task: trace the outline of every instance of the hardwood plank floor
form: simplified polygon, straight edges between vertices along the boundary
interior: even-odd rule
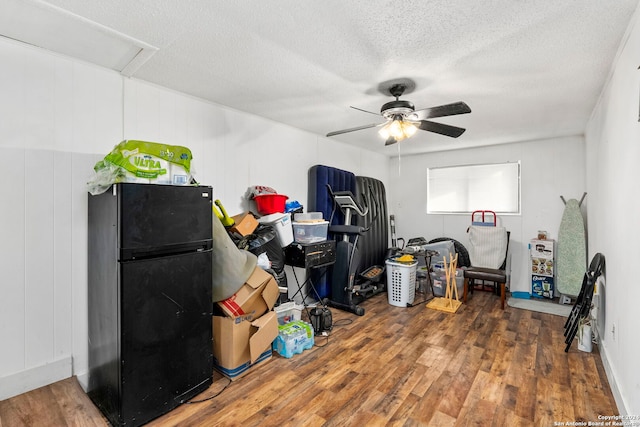
[[[151,422],[149,426],[361,426],[368,425],[411,426],[448,426],[485,425],[552,426],[556,422],[579,421],[598,421],[598,416],[618,413],[596,346],[593,353],[579,352],[575,342],[568,354],[564,352],[563,327],[566,318],[508,307],[502,311],[497,296],[484,292],[477,292],[454,315],[429,309],[422,304],[412,308],[399,308],[388,305],[386,294],[381,294],[363,303],[367,313],[362,318],[333,308],[334,330],[329,338],[318,337],[314,348],[287,360],[275,353],[270,361],[223,389],[229,381],[214,372],[214,384],[192,401],[206,399],[223,390],[218,396],[200,403],[185,404]],[[87,397],[73,377],[0,402],[0,427],[39,426],[108,426],[107,421]]]

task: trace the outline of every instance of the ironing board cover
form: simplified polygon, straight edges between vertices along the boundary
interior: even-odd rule
[[[492,227],[471,225],[468,232],[470,247],[469,254],[472,267],[479,267],[497,269],[501,267],[506,257],[507,245],[508,238],[506,229],[503,227]]]
[[[565,209],[562,217],[559,230],[557,247],[558,251],[556,264],[557,282],[557,290],[562,294],[576,296],[580,292],[583,276],[586,270],[586,244],[584,222],[580,208],[579,202],[575,199],[569,199],[566,203]]]

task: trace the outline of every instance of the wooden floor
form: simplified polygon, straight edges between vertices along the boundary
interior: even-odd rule
[[[425,308],[424,303],[412,308],[399,308],[388,305],[386,294],[381,294],[363,303],[367,313],[361,317],[333,309],[334,323],[341,324],[345,318],[353,321],[348,325],[336,326],[329,339],[317,338],[315,347],[288,360],[277,355],[245,377],[233,382],[216,397],[201,403],[185,404],[151,422],[150,426],[355,426],[386,425],[409,426],[489,425],[502,426],[553,426],[554,422],[597,421],[599,415],[618,414],[596,346],[593,353],[578,352],[576,342],[568,353],[564,353],[563,329],[565,318],[508,307],[502,312],[496,295],[477,291],[454,315]],[[76,380],[71,378],[4,401],[0,402],[0,426],[107,426],[106,420],[82,391]],[[205,399],[221,391],[228,381],[216,373],[211,387],[193,400]]]

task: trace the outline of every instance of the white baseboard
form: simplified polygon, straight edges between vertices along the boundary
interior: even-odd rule
[[[0,400],[4,400],[55,382],[68,378],[72,376],[72,357],[69,356],[49,363],[22,371],[0,378]]]
[[[619,415],[628,415],[625,403],[617,385],[615,377],[607,358],[606,354],[607,352],[605,346],[599,344],[599,353],[601,357],[607,378],[618,409]]]
[[[83,373],[78,373],[77,372],[76,377],[82,389],[86,392],[88,389],[88,380],[89,376],[87,371]]]

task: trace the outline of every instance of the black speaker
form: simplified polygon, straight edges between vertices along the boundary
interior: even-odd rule
[[[310,319],[316,335],[320,334],[325,331],[330,331],[332,328],[332,316],[331,312],[328,308],[324,307],[316,307],[311,310],[310,315]]]

